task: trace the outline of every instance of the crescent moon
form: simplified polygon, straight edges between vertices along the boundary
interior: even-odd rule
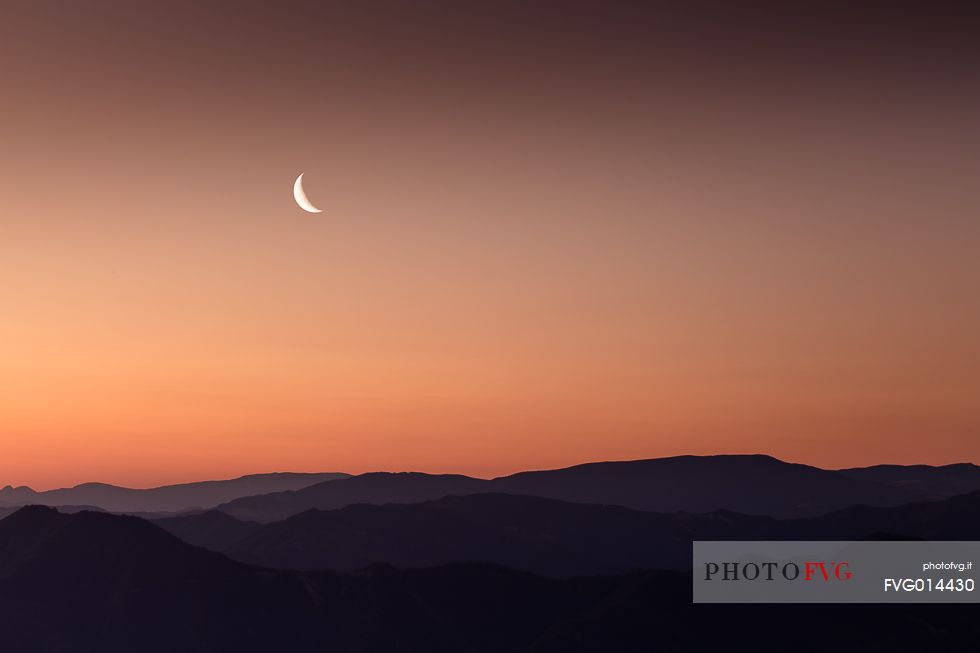
[[[303,177],[305,173],[301,173],[294,182],[293,193],[296,203],[305,211],[312,213],[319,213],[323,212],[310,202],[304,190],[302,183]]]

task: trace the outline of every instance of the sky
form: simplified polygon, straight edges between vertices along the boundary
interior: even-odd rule
[[[265,471],[417,470],[486,476],[593,461],[686,454],[761,453],[830,468],[885,463],[980,462],[980,82],[971,22],[939,2],[927,17],[908,12],[900,2],[875,15],[832,4],[802,15],[798,6],[763,10],[739,3],[543,2],[191,2],[15,1],[0,5],[0,481],[42,489],[95,480],[139,487]],[[291,184],[302,171],[308,196],[324,213],[307,215],[292,201]]]

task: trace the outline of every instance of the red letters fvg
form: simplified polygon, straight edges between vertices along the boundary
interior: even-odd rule
[[[805,564],[805,571],[804,580],[811,581],[816,570],[819,570],[824,581],[829,581],[831,573],[838,580],[849,580],[853,574],[849,569],[849,563],[845,562],[829,563],[832,571],[828,573],[828,563],[819,560],[819,562],[807,561]]]

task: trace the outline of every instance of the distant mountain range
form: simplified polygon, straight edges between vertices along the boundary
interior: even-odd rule
[[[693,540],[928,539],[980,539],[980,491],[933,502],[924,502],[895,507],[852,507],[815,518],[782,520],[723,511],[698,514],[680,513],[662,514],[618,507],[570,503],[536,497],[500,494],[453,496],[418,504],[354,505],[331,511],[311,510],[278,522],[266,524],[239,521],[219,511],[155,520],[158,525],[192,544],[223,552],[235,559],[264,566],[287,569],[352,571],[379,561],[399,567],[427,567],[462,562],[487,562],[548,576],[620,574],[636,569],[689,569]]]
[[[235,479],[197,482],[164,486],[148,489],[133,489],[98,483],[85,483],[74,487],[38,492],[26,486],[15,487],[7,486],[0,490],[0,506],[42,505],[53,506],[66,506],[75,505],[94,506],[107,511],[132,513],[143,512],[175,512],[192,509],[207,509],[240,497],[298,489],[329,480],[345,478],[350,475],[340,473],[268,473],[243,476]]]
[[[459,562],[487,562],[549,576],[563,576],[625,573],[635,568],[683,568],[690,565],[691,540],[698,536],[713,539],[728,539],[733,532],[752,533],[778,532],[777,523],[769,518],[720,515],[663,514],[631,510],[623,507],[576,504],[535,497],[500,494],[452,496],[424,503],[374,505],[358,504],[331,511],[311,510],[275,523],[238,522],[218,511],[155,521],[158,525],[192,543],[226,553],[232,558],[264,566],[287,569],[352,571],[380,561],[399,567],[427,567]]]
[[[697,539],[980,539],[980,474],[974,465],[879,467],[834,471],[785,463],[766,456],[684,457],[640,461],[597,463],[486,480],[457,475],[369,473],[357,476],[274,474],[137,491],[95,484],[42,493],[13,488],[0,492],[4,500],[65,502],[62,507],[0,505],[0,629],[4,649],[22,653],[65,651],[140,652],[285,651],[535,653],[725,650],[747,623],[765,619],[765,636],[752,639],[754,651],[776,651],[799,639],[799,623],[821,623],[805,635],[808,650],[863,650],[869,641],[881,649],[980,650],[969,606],[944,606],[942,611],[922,610],[923,606],[786,605],[771,619],[771,607],[691,605],[691,542]],[[139,511],[142,517],[110,514]]]
[[[840,470],[840,474],[856,479],[881,483],[905,489],[925,499],[939,499],[980,489],[980,466],[966,463],[941,466],[915,465],[878,465],[869,467]]]
[[[590,463],[561,469],[524,472],[488,480],[453,474],[397,473],[377,472],[352,476],[340,473],[301,474],[293,473],[258,474],[231,480],[199,482],[148,489],[131,489],[96,483],[43,492],[9,486],[0,490],[0,515],[20,505],[89,506],[107,511],[156,516],[167,513],[216,508],[242,521],[273,522],[310,510],[333,510],[356,504],[418,503],[447,497],[489,493],[534,496],[582,504],[615,505],[646,511],[700,513],[724,510],[745,514],[785,518],[811,517],[856,505],[883,507],[943,498],[980,489],[980,467],[970,464],[939,466],[878,466],[834,471],[785,462],[765,455],[723,455],[715,456],[688,456],[632,461]]]
[[[467,564],[408,571],[377,564],[352,574],[268,570],[234,561],[183,542],[141,518],[90,512],[63,514],[46,507],[27,507],[0,521],[0,623],[4,650],[31,653],[98,651],[102,653],[237,652],[287,651],[297,653],[332,650],[350,653],[414,652],[441,653],[559,653],[724,650],[751,641],[752,651],[785,651],[789,641],[802,650],[866,651],[875,650],[976,651],[980,645],[971,605],[944,605],[942,610],[926,610],[922,605],[798,605],[772,606],[691,604],[690,574],[675,572],[647,572],[562,580],[544,578],[498,566]],[[764,627],[758,635],[746,634],[746,625],[762,621]],[[801,623],[817,624],[801,638]]]
[[[265,522],[277,521],[311,509],[330,510],[354,504],[418,503],[457,494],[498,493],[527,495],[579,503],[622,506],[644,511],[701,513],[719,510],[784,518],[815,516],[854,505],[893,506],[980,489],[980,468],[972,464],[937,467],[918,466],[903,475],[884,468],[873,468],[833,471],[789,463],[765,455],[722,455],[718,456],[686,456],[634,461],[592,463],[556,470],[524,472],[487,481],[460,475],[433,475],[417,473],[371,473],[314,485],[298,490],[240,498],[218,506],[219,510],[243,520]]]

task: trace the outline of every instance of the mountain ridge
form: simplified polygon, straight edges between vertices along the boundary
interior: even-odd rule
[[[102,653],[188,653],[289,651],[299,653],[332,650],[360,653],[423,651],[431,653],[548,653],[669,650],[722,650],[742,640],[732,636],[761,615],[759,606],[729,605],[722,610],[692,604],[690,573],[662,571],[554,580],[495,565],[468,563],[407,571],[379,563],[350,574],[272,570],[241,563],[187,544],[140,518],[87,512],[67,516],[47,507],[28,507],[0,523],[0,611],[0,623],[5,649],[26,653],[98,651]],[[806,633],[806,650],[866,651],[869,640],[882,650],[922,650],[975,651],[979,641],[969,605],[952,605],[928,612],[920,606],[830,605],[784,605],[779,619],[766,618],[765,637],[751,638],[756,651],[782,651],[799,636],[799,623],[821,623]]]
[[[617,505],[656,512],[705,512],[721,510],[786,518],[813,516],[860,503],[872,505],[899,505],[923,498],[912,489],[881,482],[862,479],[798,463],[786,463],[768,455],[683,456],[637,460],[588,463],[559,469],[521,472],[486,480],[460,475],[429,475],[417,472],[399,473],[375,472],[317,484],[294,491],[240,498],[217,506],[219,510],[245,520],[264,522],[277,521],[309,509],[333,509],[356,503],[410,503],[433,500],[444,496],[491,492],[527,495],[580,503]]]
[[[194,543],[212,548],[242,562],[281,569],[352,571],[378,562],[401,568],[427,567],[466,562],[497,564],[535,574],[556,577],[626,573],[634,569],[690,569],[691,543],[695,540],[948,539],[980,539],[980,491],[935,501],[923,501],[895,507],[853,506],[821,516],[803,519],[780,519],[721,511],[706,513],[657,513],[621,507],[564,502],[540,497],[493,493],[452,496],[420,503],[356,504],[328,511],[312,509],[273,523],[237,522],[219,512],[154,521],[160,526]]]
[[[298,488],[349,476],[339,472],[301,473],[293,472],[274,472],[262,474],[250,474],[230,479],[208,480],[146,488],[130,488],[98,482],[86,482],[67,488],[59,488],[38,492],[27,486],[6,486],[0,490],[0,505],[10,506],[27,505],[91,505],[113,512],[176,512],[192,509],[207,509],[239,497]]]

